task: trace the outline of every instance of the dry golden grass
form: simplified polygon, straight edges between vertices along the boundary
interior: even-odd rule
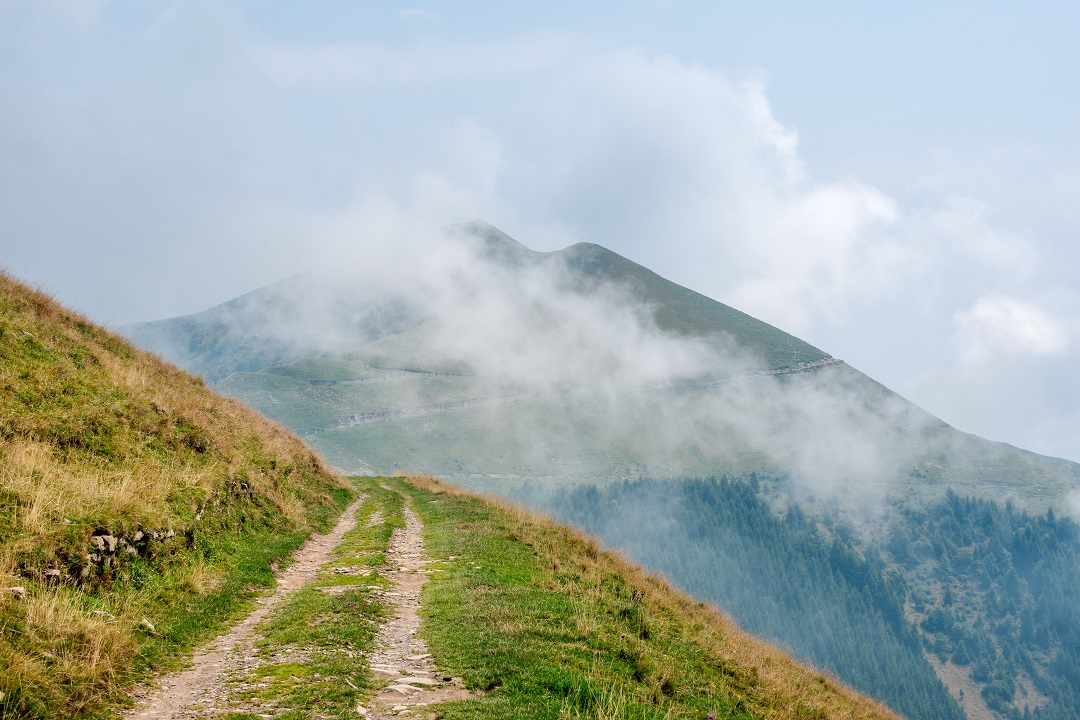
[[[0,402],[0,488],[16,501],[18,545],[46,546],[64,522],[74,517],[125,518],[160,526],[169,518],[164,502],[179,490],[202,488],[210,490],[227,479],[241,479],[256,493],[270,500],[284,517],[297,524],[304,523],[304,502],[281,481],[294,473],[330,476],[317,457],[297,438],[243,405],[208,392],[202,381],[94,326],[76,314],[64,310],[44,294],[0,274],[0,341],[11,360],[0,365],[0,385],[5,391]],[[106,448],[82,447],[97,440]]]
[[[6,643],[0,643],[0,665],[6,666],[4,685],[34,694],[38,704],[47,707],[66,707],[68,713],[79,712],[95,699],[95,694],[90,689],[112,686],[138,651],[137,641],[130,630],[133,621],[123,615],[88,614],[81,599],[70,588],[50,588],[31,593],[24,600],[15,601],[9,597],[0,597],[0,618],[21,617],[22,645],[43,648],[39,653],[26,653]],[[64,699],[65,689],[58,685],[73,680],[77,683],[76,691]],[[16,707],[14,716],[21,715]],[[10,607],[18,602],[19,607]]]
[[[201,381],[59,306],[51,298],[0,272],[0,665],[9,668],[0,678],[0,715],[62,716],[94,711],[126,671],[145,638],[137,627],[145,615],[160,611],[162,599],[128,587],[135,576],[124,568],[140,563],[141,578],[167,567],[169,592],[178,597],[209,594],[223,585],[223,559],[207,560],[197,552],[183,552],[199,533],[237,532],[247,524],[261,531],[271,527],[281,534],[309,531],[314,517],[334,512],[332,494],[344,486],[302,441],[241,404],[212,394]],[[147,530],[174,530],[176,540],[157,545],[154,556],[115,552],[105,562],[92,556],[92,533],[128,538]]]

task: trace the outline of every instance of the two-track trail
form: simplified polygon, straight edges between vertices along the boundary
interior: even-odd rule
[[[238,672],[249,664],[256,626],[276,608],[289,593],[315,580],[319,569],[342,539],[356,524],[356,512],[365,498],[361,496],[344,512],[330,533],[312,536],[294,555],[294,563],[279,575],[275,593],[259,600],[253,612],[194,656],[192,666],[181,672],[161,679],[159,688],[137,692],[137,707],[123,714],[125,718],[150,718],[164,720],[198,717],[200,709],[213,708],[226,698],[227,693],[224,682],[230,673]]]
[[[295,554],[295,562],[279,576],[275,593],[259,600],[255,611],[194,656],[191,668],[160,679],[158,687],[136,692],[137,706],[123,715],[129,720],[142,719],[164,720],[220,717],[236,711],[270,719],[285,709],[271,701],[236,697],[237,679],[248,677],[261,665],[255,645],[264,636],[259,624],[273,615],[291,593],[318,580],[320,568],[333,559],[335,549],[356,525],[357,510],[365,500],[362,495],[344,514],[330,533],[314,536]],[[392,584],[385,589],[369,585],[371,597],[387,606],[386,621],[380,626],[366,658],[374,681],[388,683],[351,710],[354,715],[374,719],[427,714],[422,708],[435,703],[472,697],[459,678],[452,678],[439,673],[423,640],[417,636],[421,621],[419,613],[421,590],[429,579],[421,520],[406,506],[404,528],[395,528],[386,548],[384,565],[371,567]],[[366,525],[375,526],[382,522],[381,510],[374,510]],[[355,586],[317,587],[320,591],[332,594]],[[303,661],[303,648],[294,659]]]

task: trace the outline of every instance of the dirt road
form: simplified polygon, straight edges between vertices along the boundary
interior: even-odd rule
[[[361,497],[346,511],[330,533],[314,536],[297,552],[294,564],[280,574],[275,592],[259,600],[257,609],[195,656],[191,667],[179,673],[161,678],[156,688],[145,688],[136,693],[137,706],[123,715],[129,719],[174,720],[213,717],[235,712],[253,713],[270,719],[283,708],[253,705],[252,699],[241,702],[230,697],[236,681],[258,668],[260,661],[253,647],[262,636],[258,625],[278,608],[289,594],[316,580],[320,567],[327,563],[347,532],[356,526],[356,512],[365,498]],[[367,659],[375,680],[386,679],[388,684],[354,709],[360,716],[375,719],[421,714],[425,705],[470,697],[459,679],[440,675],[423,640],[416,636],[420,626],[419,611],[421,590],[429,577],[420,519],[406,507],[406,528],[396,528],[390,540],[385,565],[374,569],[393,583],[388,590],[372,589],[372,595],[391,607],[389,618],[379,629]],[[381,523],[381,514],[378,510],[369,518],[369,526]],[[303,661],[302,648],[293,659]]]
[[[279,575],[275,593],[259,600],[256,609],[227,633],[219,637],[209,646],[195,655],[191,667],[179,673],[160,679],[160,687],[136,692],[137,706],[124,714],[124,718],[152,718],[156,720],[167,720],[199,717],[199,709],[216,708],[227,697],[223,681],[231,673],[243,670],[252,660],[251,648],[257,624],[275,609],[289,593],[315,580],[318,570],[346,533],[356,525],[356,511],[364,500],[362,495],[343,514],[331,532],[311,537],[296,553],[294,563]]]

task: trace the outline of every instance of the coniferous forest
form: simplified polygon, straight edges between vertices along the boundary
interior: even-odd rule
[[[962,667],[987,706],[1000,717],[1051,720],[1080,717],[1080,567],[1080,531],[1072,520],[1027,514],[1007,505],[949,495],[943,500],[918,505],[891,501],[886,519],[856,527],[834,512],[811,516],[792,503],[782,511],[766,499],[756,476],[743,479],[723,478],[625,481],[601,488],[590,486],[552,492],[526,488],[520,498],[588,531],[701,598],[714,602],[747,628],[877,698],[913,720],[965,717],[960,705],[938,677],[930,661]]]
[[[922,508],[896,504],[882,553],[905,571],[911,606],[929,650],[941,659],[969,669],[989,707],[1004,717],[1061,720],[1080,716],[1080,530],[1073,520],[1055,517],[1052,510],[1041,516],[1016,511],[1012,506],[975,499],[963,499],[949,492],[946,501]]]

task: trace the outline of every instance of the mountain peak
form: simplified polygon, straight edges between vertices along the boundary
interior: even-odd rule
[[[493,225],[481,219],[474,220],[450,226],[447,231],[451,237],[468,241],[475,244],[481,258],[512,266],[519,266],[540,257],[545,254],[530,249]]]

